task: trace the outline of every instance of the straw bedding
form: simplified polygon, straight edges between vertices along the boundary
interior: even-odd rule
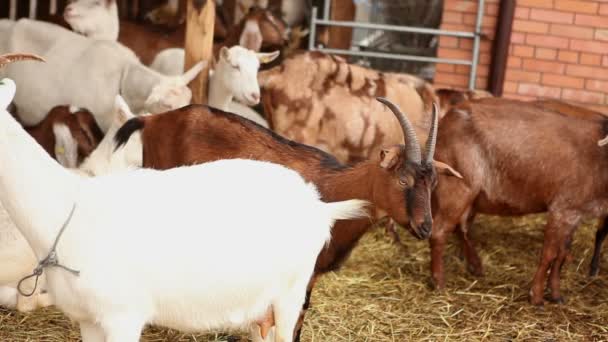
[[[477,278],[468,274],[462,261],[458,258],[459,250],[456,238],[452,241],[446,255],[447,290],[440,293],[429,288],[429,249],[426,241],[415,241],[403,232],[402,237],[407,245],[405,250],[392,243],[382,229],[376,229],[365,236],[348,261],[339,272],[327,274],[322,278],[313,292],[312,307],[307,316],[302,341],[406,341],[410,340],[455,341],[511,341],[515,340],[554,341],[574,340],[581,341],[608,341],[608,257],[604,256],[600,276],[592,279],[587,276],[595,232],[595,222],[589,222],[577,230],[572,248],[573,259],[562,271],[562,289],[567,301],[565,305],[546,304],[542,309],[528,305],[527,295],[542,245],[542,228],[546,218],[542,214],[520,218],[501,218],[481,216],[475,222],[473,234],[485,267],[485,276]],[[53,308],[49,308],[26,314],[0,309],[0,341],[79,341],[78,328]],[[143,341],[206,341],[227,340],[226,334],[193,335],[152,327],[145,330]]]

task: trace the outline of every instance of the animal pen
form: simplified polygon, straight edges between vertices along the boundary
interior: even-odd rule
[[[288,32],[308,31],[298,42],[313,67],[303,71],[302,80],[314,79],[309,88],[297,89],[307,96],[289,98],[300,80],[279,80],[279,96],[265,102],[265,79],[260,76],[259,110],[275,132],[268,136],[300,152],[287,138],[300,142],[312,132],[351,132],[354,126],[373,126],[374,112],[360,123],[335,124],[335,116],[361,104],[354,101],[321,105],[317,97],[338,92],[328,83],[345,84],[346,93],[362,98],[387,84],[392,71],[415,73],[437,92],[431,95],[416,87],[421,106],[439,100],[443,109],[453,105],[456,111],[441,117],[439,128],[451,116],[467,114],[476,101],[547,101],[535,106],[553,115],[578,116],[586,122],[602,121],[608,110],[608,4],[601,0],[468,0],[304,1],[306,10],[300,23]],[[535,213],[522,216],[478,215],[466,231],[450,235],[444,257],[445,289],[435,289],[429,266],[432,257],[428,241],[412,239],[405,224],[392,233],[390,220],[376,220],[341,266],[320,275],[313,289],[302,327],[300,341],[567,341],[608,341],[608,272],[606,246],[600,258],[600,274],[589,277],[589,267],[594,251],[598,217],[584,217],[574,236],[561,275],[561,285],[566,301],[559,304],[547,302],[541,307],[529,304],[529,291],[547,236],[547,214]],[[181,24],[184,30],[182,72],[206,60],[201,73],[189,83],[193,103],[211,102],[209,69],[232,52],[214,47],[214,25],[218,17],[245,32],[248,24],[234,25],[232,16],[253,6],[275,8],[280,18],[287,5],[299,1],[193,0],[168,1],[177,4],[177,24],[169,28],[150,24],[146,13],[162,7],[167,1],[117,0],[120,18],[168,36]],[[4,284],[0,284],[0,341],[80,341],[79,326],[54,306],[23,312],[2,306]],[[141,341],[249,341],[248,330],[186,332],[150,325],[142,332]],[[5,0],[0,7],[0,19],[37,18],[54,22],[53,16],[61,15],[70,1],[56,0]],[[427,22],[410,24],[384,20],[385,11],[397,9],[430,8],[434,11]],[[290,57],[280,61],[264,55],[256,62],[261,74],[270,70],[290,71]],[[211,138],[227,150],[243,144],[243,132],[265,130],[257,126],[246,124],[234,133],[241,141],[224,140],[220,133]],[[280,101],[290,101],[295,107],[291,124],[305,132],[282,138],[284,122],[275,116],[288,112],[289,104]],[[474,241],[484,267],[481,275],[470,268],[464,238]],[[321,159],[318,169],[331,169],[335,174],[354,169],[339,159]],[[120,132],[147,134],[143,125],[127,115]],[[1,227],[15,226],[5,208],[0,211],[0,247],[9,236]],[[398,47],[399,34],[418,37],[419,47]],[[382,159],[381,171],[391,150],[384,148],[370,160]],[[390,141],[390,135],[379,128],[371,140]],[[428,121],[414,122],[414,130],[428,132]],[[307,122],[321,115],[304,109],[322,107],[322,116],[330,119]],[[440,89],[458,90],[456,97],[441,97]],[[240,251],[225,245],[225,255],[237,255]],[[517,179],[526,176],[527,170],[515,170]],[[330,144],[321,139],[317,147],[326,150]],[[564,170],[578,161],[562,160]],[[239,121],[230,116],[226,119],[226,127]],[[511,136],[518,127],[508,127],[504,135]],[[267,27],[279,30],[279,25],[271,19]],[[361,64],[378,70],[360,72]],[[563,107],[576,108],[575,114],[567,114]],[[516,191],[527,195],[533,185]],[[180,125],[177,136],[190,132]],[[344,142],[340,148],[360,150]],[[546,170],[547,178],[562,170]],[[249,64],[236,65],[244,74]],[[182,153],[177,146],[166,155]],[[145,235],[133,244],[146,244]],[[0,271],[5,257],[0,249]],[[400,84],[410,82],[411,78],[401,78]],[[433,211],[440,205],[433,198]],[[449,165],[458,171],[464,165]],[[240,36],[236,43],[248,42]],[[428,149],[426,141],[419,144]]]

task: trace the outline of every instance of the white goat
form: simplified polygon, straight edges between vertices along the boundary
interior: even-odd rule
[[[0,205],[0,306],[16,309],[23,312],[30,311],[40,307],[46,307],[54,303],[47,293],[42,293],[46,287],[45,277],[41,276],[36,290],[31,297],[26,297],[19,294],[16,287],[18,280],[30,274],[38,262],[31,248],[23,236],[10,219],[4,208]],[[142,159],[141,148],[130,147],[140,141],[140,137],[129,141],[125,147],[114,151],[114,136],[116,132],[127,120],[133,116],[120,96],[117,96],[113,120],[108,132],[97,147],[83,162],[78,169],[69,169],[75,173],[87,177],[107,174],[115,171],[124,170],[135,165],[142,165]],[[77,143],[67,128],[55,130],[57,145],[68,151],[77,149]],[[34,289],[34,279],[29,279],[23,283],[23,289],[29,292]],[[75,159],[67,162],[76,165],[76,154],[65,153],[66,157]]]
[[[181,107],[190,103],[191,92],[187,85],[203,67],[203,62],[199,63],[182,75],[170,77],[158,73],[141,64],[135,55],[128,49],[116,42],[90,39],[55,25],[27,19],[22,19],[16,22],[0,19],[0,37],[6,34],[7,40],[0,39],[0,53],[11,51],[27,51],[43,56],[48,62],[28,66],[15,64],[7,66],[3,74],[13,79],[21,86],[15,98],[15,103],[19,109],[19,115],[25,125],[31,126],[39,123],[53,106],[67,103],[89,109],[94,115],[102,131],[107,131],[111,120],[106,114],[111,112],[116,94],[122,94],[129,105],[135,112],[160,112]],[[36,101],[32,101],[32,96],[36,96]]]
[[[261,63],[269,63],[278,57],[280,52],[276,51],[269,53],[258,53],[239,46],[234,46],[230,48],[222,47],[219,53],[219,59],[214,70],[210,74],[208,89],[208,105],[222,110],[240,115],[268,128],[268,122],[258,113],[247,106],[258,105],[260,98],[260,90],[257,78],[257,74]],[[161,51],[154,60],[150,67],[163,74],[174,75],[181,73],[183,69],[184,57],[184,50],[179,48],[172,48]]]
[[[64,9],[64,18],[74,31],[82,34],[92,39],[101,39],[115,41],[118,39],[119,31],[119,24],[118,7],[115,0],[80,0],[73,1]]]
[[[58,308],[79,323],[83,341],[129,342],[138,340],[145,323],[151,323],[184,331],[247,327],[272,309],[275,321],[275,341],[290,341],[317,255],[330,236],[330,226],[337,220],[363,216],[364,201],[355,200],[333,203],[322,203],[314,185],[307,183],[294,171],[279,165],[251,160],[225,160],[162,171],[144,169],[91,178],[77,176],[58,165],[22,128],[5,110],[15,93],[15,82],[4,78],[0,90],[0,165],[0,200],[40,260],[48,255],[55,240],[59,242],[56,250],[58,263],[80,272],[75,274],[59,267],[46,268],[48,291]],[[233,246],[243,254],[223,253],[226,245]],[[271,213],[266,210],[270,207],[282,208]],[[154,189],[156,196],[150,196],[149,189]],[[60,234],[63,223],[67,230]],[[137,243],[144,236],[146,243]]]

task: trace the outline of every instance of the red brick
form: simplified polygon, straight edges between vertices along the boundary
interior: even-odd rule
[[[586,89],[593,91],[601,92],[606,93],[608,94],[608,81],[591,80],[587,80],[585,86]]]
[[[508,94],[507,98],[524,101],[532,101],[537,99],[538,98],[534,96],[530,96],[515,94]]]
[[[542,86],[535,84],[524,83],[520,83],[518,87],[518,94],[529,96],[544,97],[556,98],[560,98],[561,88],[553,87]]]
[[[578,90],[564,89],[563,91],[562,98],[565,100],[582,102],[587,103],[599,104],[603,104],[604,98],[604,94],[596,92],[585,91],[583,90]]]
[[[579,78],[560,75],[551,74],[547,73],[542,75],[542,81],[541,83],[545,85],[556,86],[563,88],[583,89],[585,84],[585,80],[583,78]]]
[[[602,56],[597,54],[593,54],[581,53],[580,58],[580,63],[586,65],[591,65],[600,66],[601,64],[601,58]]]
[[[544,8],[553,8],[553,0],[519,0],[518,2],[517,0],[517,5],[523,7]]]
[[[555,36],[574,38],[583,39],[592,39],[595,31],[591,28],[586,28],[573,25],[552,24],[551,26],[550,33]]]
[[[447,48],[440,47],[438,50],[438,57],[443,58],[450,58],[455,59],[470,60],[472,56],[472,52],[464,50]]]
[[[445,0],[444,3],[444,11],[448,10],[460,12],[476,13],[477,9],[477,1],[465,0]]]
[[[602,62],[602,66],[608,66],[608,56],[604,56]]]
[[[555,60],[557,55],[557,50],[553,49],[545,48],[536,48],[536,50],[535,54],[536,58],[548,60]]]
[[[570,45],[571,50],[587,52],[593,53],[604,54],[608,53],[608,42],[590,41],[586,40],[582,40],[572,39]],[[608,17],[607,20],[608,22]]]
[[[608,80],[608,73],[605,68],[601,67],[597,67],[577,65],[567,65],[566,70],[566,74],[572,76],[577,76],[589,78],[594,79]]]
[[[464,14],[463,17],[463,24],[470,26],[472,26],[476,25],[477,15],[475,14]]]
[[[526,39],[526,43],[530,45],[536,46],[556,48],[564,49],[568,48],[568,44],[569,42],[567,38],[555,37],[545,35],[527,34]]]
[[[466,50],[472,50],[473,46],[473,40],[471,39],[464,38],[460,38],[459,44],[459,48]]]
[[[475,84],[475,88],[478,89],[487,89],[487,85],[488,81],[487,78],[483,77],[484,78],[477,78]]]
[[[558,60],[565,62],[572,63],[578,63],[578,52],[568,51],[559,51],[558,56]]]
[[[517,82],[513,82],[505,81],[503,85],[503,91],[509,93],[516,93],[517,91],[518,84]]]
[[[515,19],[513,23],[513,30],[517,32],[522,32],[543,33],[547,33],[548,31],[549,24],[541,22],[526,20]]]
[[[444,11],[443,14],[442,20],[446,23],[454,23],[458,24],[463,22],[463,14],[459,12],[449,11]]]
[[[602,15],[608,15],[608,4],[600,4],[599,10],[599,14]]]
[[[561,0],[556,0],[554,8],[560,10],[568,12],[584,13],[593,14],[597,13],[598,9],[598,3],[591,1],[583,1]]]
[[[539,82],[540,80],[540,73],[536,72],[523,71],[517,70],[507,70],[506,75],[506,80],[511,81],[535,82]]]
[[[455,65],[451,64],[437,63],[435,69],[437,73],[441,72],[445,72],[449,73],[454,72],[455,68]]]
[[[558,62],[544,61],[533,59],[523,59],[523,70],[532,71],[548,72],[550,73],[563,74],[565,68],[565,64]]]
[[[446,30],[459,31],[463,31],[467,32],[471,31],[471,27],[467,25],[462,24],[458,24],[442,23],[441,28],[441,29]]]
[[[518,19],[528,19],[530,14],[530,9],[528,8],[521,7],[517,6],[515,10],[514,17]]]
[[[605,16],[591,15],[576,14],[575,20],[575,24],[585,26],[590,26],[596,28],[608,28],[608,20]]]
[[[440,74],[436,74],[434,79],[434,83],[437,83],[446,84],[450,86],[461,86],[466,87],[468,84],[469,79],[468,75],[462,75],[446,73],[442,73]]]
[[[595,33],[595,39],[597,40],[608,41],[608,30],[601,29],[597,29]]]
[[[511,35],[511,41],[512,45],[514,43],[523,44],[525,41],[525,35],[526,34],[513,32]]]
[[[492,17],[484,16],[482,22],[482,27],[485,28],[490,29],[494,29],[496,26],[497,21],[497,17]]]
[[[484,11],[485,13],[485,15],[496,16],[498,15],[499,10],[499,6],[496,4],[487,4]]]
[[[459,38],[448,36],[442,36],[440,37],[439,46],[442,47],[450,48],[454,48],[458,47],[459,39]]]
[[[534,55],[534,48],[529,46],[521,45],[514,45],[513,55],[523,57],[533,57]]]
[[[482,52],[487,52],[491,51],[492,47],[492,42],[490,41],[485,41],[485,40],[480,42],[479,51]],[[471,39],[470,41],[472,41]]]
[[[574,14],[570,13],[563,12],[550,10],[532,9],[530,12],[530,19],[537,20],[545,22],[558,23],[562,23],[566,24],[574,22]]]
[[[470,66],[466,65],[456,65],[455,68],[455,72],[456,74],[460,74],[469,75],[470,71]]]
[[[507,64],[508,68],[512,68],[517,69],[521,68],[522,63],[522,59],[520,57],[510,56],[509,55],[507,62]]]

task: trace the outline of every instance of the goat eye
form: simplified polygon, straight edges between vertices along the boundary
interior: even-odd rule
[[[240,71],[240,66],[238,65],[231,65],[233,68]]]
[[[407,186],[409,185],[406,179],[404,178],[400,178],[399,180],[399,184],[402,186]]]

